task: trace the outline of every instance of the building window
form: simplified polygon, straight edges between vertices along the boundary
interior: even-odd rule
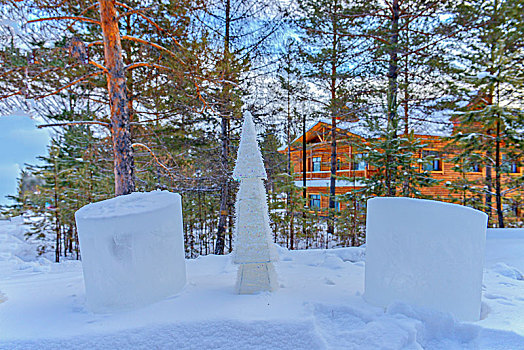
[[[341,162],[340,158],[337,158],[337,171],[340,170],[341,170]]]
[[[318,194],[311,194],[310,196],[309,194],[310,204],[310,208],[315,209],[320,209],[321,207],[321,196]]]
[[[508,159],[507,155],[502,155],[502,168],[504,169],[503,171],[514,174],[517,173],[518,173],[518,162],[514,159]]]
[[[321,157],[313,157],[312,160],[312,171],[315,172],[320,172],[321,170]]]
[[[367,165],[364,159],[364,154],[360,153],[361,154],[353,154],[353,170],[357,170],[355,171],[361,170],[365,170]]]
[[[423,170],[426,171],[441,171],[442,169],[440,155],[438,151],[423,150],[423,154],[422,152],[423,157],[426,161],[423,166]]]
[[[469,172],[481,172],[480,167],[481,166],[477,163],[473,163],[475,164],[470,165],[467,170]]]

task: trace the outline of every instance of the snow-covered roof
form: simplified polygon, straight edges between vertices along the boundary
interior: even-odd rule
[[[359,120],[354,122],[344,121],[337,121],[337,127],[351,133],[364,138],[369,138],[375,136],[370,131],[366,124],[366,122],[362,120]],[[331,125],[331,119],[320,119],[320,122]]]
[[[447,137],[451,135],[453,130],[453,124],[450,120],[451,111],[442,111],[442,112],[433,114],[430,119],[422,115],[413,115],[409,122],[409,130],[413,130],[416,135],[423,135],[443,137]],[[337,127],[355,135],[365,138],[372,138],[377,136],[375,132],[371,131],[366,121],[362,119],[354,122],[341,121],[337,122]],[[331,119],[321,118],[309,124],[306,129],[306,133],[310,132],[314,127],[320,123],[331,125]],[[301,138],[302,134],[300,134],[291,142],[292,144],[296,142]],[[279,148],[278,151],[283,151],[287,149],[287,145],[285,144]],[[403,124],[401,121],[399,128],[399,130],[403,130]]]
[[[338,122],[337,127],[344,130],[354,134],[365,138],[372,137],[369,131],[366,127],[364,122],[360,120],[356,122]],[[323,124],[331,125],[331,120],[323,118],[321,118],[309,123],[306,128],[306,133],[308,133],[316,126],[320,123],[325,123]],[[287,143],[278,148],[278,151],[283,151],[287,149]],[[292,144],[298,141],[302,136],[300,133],[295,139],[291,141],[291,145]]]
[[[444,137],[452,136],[453,128],[453,123],[450,121],[451,111],[447,110],[436,112],[429,117],[421,111],[413,110],[410,116],[409,125],[409,130],[413,130],[416,135],[426,135]],[[400,129],[402,131],[404,123],[401,123]]]

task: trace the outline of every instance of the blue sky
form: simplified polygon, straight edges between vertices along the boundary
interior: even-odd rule
[[[26,115],[13,115],[9,116],[0,116],[0,204],[8,204],[10,201],[4,196],[16,194],[17,179],[21,168],[23,168],[25,163],[35,164],[37,161],[36,157],[40,155],[45,155],[46,151],[46,147],[49,141],[49,135],[47,131],[36,128],[37,123]]]

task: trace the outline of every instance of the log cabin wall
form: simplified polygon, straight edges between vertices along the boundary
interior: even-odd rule
[[[321,194],[320,202],[321,208],[328,208],[328,202],[330,171],[330,144],[327,131],[331,126],[320,121],[306,133],[306,141],[307,145],[306,184],[308,196]],[[430,171],[431,177],[439,181],[438,185],[421,188],[421,194],[430,198],[450,202],[461,198],[461,193],[452,193],[447,185],[463,176],[463,174],[454,170],[455,165],[451,161],[455,152],[450,142],[439,136],[421,135],[415,135],[427,145],[423,150],[437,152],[440,157],[440,166],[438,170]],[[344,194],[359,188],[364,185],[358,183],[358,178],[367,178],[376,170],[367,166],[362,170],[355,170],[353,161],[358,151],[354,146],[360,143],[365,145],[366,139],[361,136],[353,134],[341,128],[338,133],[340,138],[337,142],[337,156],[339,163],[337,170],[337,175],[354,179],[353,183],[337,179],[336,195]],[[303,170],[302,161],[301,136],[295,142],[291,154],[292,168],[295,174],[295,184],[302,187],[302,174]],[[478,187],[482,187],[485,176],[485,169],[481,168],[476,172],[468,172],[464,174],[466,179],[478,183]],[[521,176],[524,172],[524,167],[518,167],[516,173],[503,175],[503,181],[510,180],[508,178]],[[342,203],[340,209],[344,209],[346,204]],[[280,150],[287,154],[287,148]],[[518,192],[516,194],[522,195],[522,191]],[[418,158],[423,156],[419,153]],[[419,171],[423,171],[421,166]]]

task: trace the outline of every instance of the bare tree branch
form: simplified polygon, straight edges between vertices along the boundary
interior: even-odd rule
[[[44,95],[36,97],[35,100],[41,99],[50,96],[54,95],[65,89],[66,89],[78,83],[91,77],[99,75],[105,72],[101,71],[98,71],[84,76],[60,88],[51,93]]]
[[[127,9],[131,10],[131,11],[124,14],[124,15],[128,14],[129,15],[135,13],[143,18],[149,23],[154,26],[157,30],[165,33],[171,38],[172,38],[176,45],[180,47],[180,48],[184,48],[183,47],[176,39],[173,35],[166,30],[161,27],[147,16],[141,12],[143,10],[141,9],[134,9],[131,7],[122,3],[118,2],[115,4],[126,8]]]
[[[161,162],[160,161],[152,150],[147,146],[141,143],[134,143],[133,142],[132,147],[140,147],[146,149],[152,156],[157,163],[158,164],[167,171],[168,175],[170,176],[174,183],[176,183],[176,180],[169,169]]]
[[[174,53],[168,49],[164,47],[154,43],[138,38],[126,35],[123,35],[121,38],[124,40],[128,40],[137,42],[154,47],[169,54],[171,56],[175,58],[181,62],[181,63],[185,65],[187,64]]]
[[[100,64],[94,61],[90,60],[89,61],[88,63],[93,65],[96,66],[96,67],[101,69],[104,73],[108,74],[108,72],[107,68]]]
[[[137,62],[139,63],[134,63],[126,66],[125,69],[128,70],[134,69],[140,67],[148,67],[166,70],[175,71],[174,69],[164,66],[152,63],[144,62]]]
[[[42,129],[40,128],[51,127],[63,126],[80,125],[99,125],[104,126],[110,128],[111,126],[109,123],[97,121],[73,121],[71,122],[55,123],[38,125],[37,128]]]
[[[36,19],[28,21],[27,23],[32,23],[44,21],[55,20],[60,20],[71,19],[77,21],[87,22],[96,24],[100,25],[100,22],[96,20],[90,18],[73,16],[59,16],[55,17],[51,17]]]

